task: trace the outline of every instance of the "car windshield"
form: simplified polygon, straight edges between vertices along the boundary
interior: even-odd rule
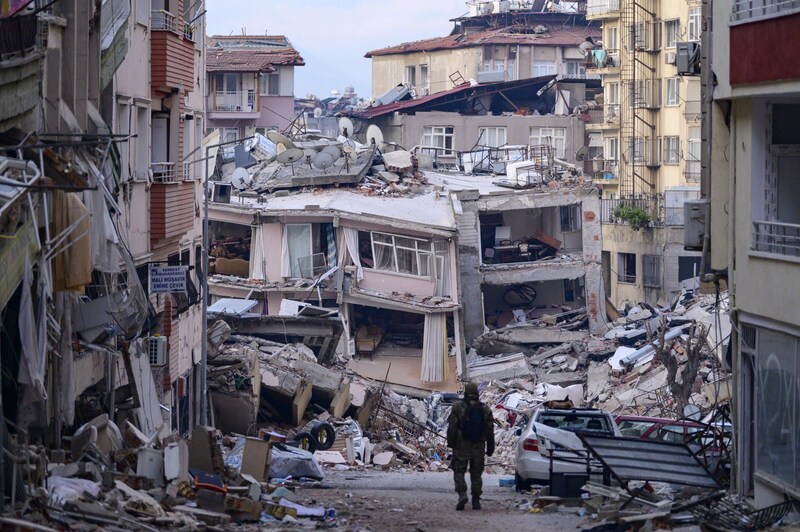
[[[638,420],[619,420],[617,423],[621,433],[623,436],[634,437],[640,437],[643,435],[655,425],[655,422]]]
[[[551,427],[574,432],[591,432],[607,434],[613,434],[613,430],[610,425],[608,417],[599,415],[588,415],[580,413],[563,413],[545,412],[538,417],[537,422]]]

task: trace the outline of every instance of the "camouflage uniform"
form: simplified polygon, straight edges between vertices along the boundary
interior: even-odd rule
[[[450,466],[454,473],[455,490],[459,495],[459,505],[456,509],[462,509],[467,499],[466,495],[467,489],[465,474],[469,466],[473,508],[479,508],[479,499],[482,492],[482,481],[481,476],[484,466],[484,454],[492,455],[495,447],[494,434],[494,424],[491,409],[483,404],[485,422],[484,433],[479,441],[475,442],[466,441],[461,430],[468,406],[471,401],[479,402],[477,387],[474,383],[468,383],[465,388],[464,399],[453,405],[450,416],[447,434],[448,446],[454,450]]]

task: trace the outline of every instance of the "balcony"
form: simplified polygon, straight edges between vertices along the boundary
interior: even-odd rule
[[[701,115],[702,111],[701,106],[701,102],[698,100],[694,100],[690,101],[685,101],[684,106],[683,115],[687,122],[699,122],[701,119]]]
[[[595,75],[612,74],[617,72],[620,64],[619,56],[619,49],[596,48],[590,51],[589,59],[586,62],[586,69]]]
[[[14,127],[19,127],[21,120],[31,120],[30,124],[25,123],[25,127],[36,128],[36,116],[40,101],[40,93],[41,73],[43,69],[43,40],[46,40],[46,32],[35,15],[18,15],[7,19],[0,18],[0,70],[3,74],[0,78],[0,131]]]
[[[619,17],[620,4],[619,0],[588,0],[586,8],[586,18],[590,20],[595,20]]]
[[[664,221],[662,213],[662,202],[660,198],[654,197],[644,197],[642,198],[625,198],[601,199],[601,224],[623,224],[627,221],[621,218],[621,210],[625,207],[641,210],[650,217],[649,227],[656,226],[662,226]]]
[[[150,209],[151,243],[155,243],[162,239],[182,235],[193,227],[195,216],[195,182],[182,180],[183,172],[176,172],[176,165],[172,163],[159,163],[151,166],[153,170],[154,182],[150,191]]]
[[[770,221],[754,221],[751,250],[757,252],[759,252],[790,257],[800,257],[800,225],[783,223]]]
[[[603,106],[598,106],[588,110],[582,117],[586,123],[586,130],[595,131],[618,128],[620,119],[620,111],[619,104],[607,104]]]
[[[242,91],[217,91],[213,92],[208,96],[207,109],[209,110],[211,119],[248,119],[255,120],[260,116],[258,96],[254,90],[246,90]]]
[[[604,185],[615,186],[619,185],[619,168],[618,161],[614,160],[605,160],[599,159],[590,162],[594,183],[601,186]]]
[[[161,10],[151,12],[151,26],[152,30],[151,43],[151,85],[154,90],[166,93],[170,93],[175,89],[191,92],[194,86],[194,76],[195,44],[192,39],[193,35],[193,29],[187,33],[185,24],[169,12]]]
[[[795,0],[773,0],[769,2],[748,0],[734,0],[731,17],[731,25],[784,16],[800,12],[800,4]]]

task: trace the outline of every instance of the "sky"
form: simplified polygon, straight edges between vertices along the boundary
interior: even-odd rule
[[[325,99],[334,89],[342,92],[345,86],[353,86],[360,97],[371,97],[371,61],[363,56],[368,51],[409,41],[448,35],[454,26],[450,19],[467,13],[466,0],[207,0],[206,22],[208,35],[241,35],[244,31],[251,35],[268,33],[286,35],[305,60],[306,65],[295,69],[295,97],[305,97],[309,92]]]

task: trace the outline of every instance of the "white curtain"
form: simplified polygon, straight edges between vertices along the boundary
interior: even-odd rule
[[[347,252],[350,256],[352,261],[356,268],[356,278],[358,282],[363,278],[363,268],[361,264],[358,246],[358,230],[354,228],[344,227],[343,230]]]
[[[375,269],[387,271],[395,271],[393,247],[390,245],[386,245],[375,242],[373,243],[374,257],[374,265]]]
[[[268,280],[266,270],[263,235],[263,226],[259,224],[253,228],[252,232],[251,241],[250,270],[249,276],[251,279]]]
[[[291,271],[287,230],[287,224],[281,224],[281,277],[286,278],[291,277]]]
[[[438,240],[434,242],[434,246],[436,261],[436,273],[435,296],[451,296],[451,275],[450,271],[451,267],[450,263],[449,242],[445,240]]]
[[[288,253],[290,277],[293,278],[312,277],[313,273],[312,250],[311,246],[312,238],[312,224],[291,224],[286,226],[286,237]],[[304,264],[307,271],[302,271],[301,266],[301,262]]]
[[[421,377],[422,382],[441,382],[445,380],[448,373],[448,351],[446,325],[446,313],[437,313],[425,315]]]

